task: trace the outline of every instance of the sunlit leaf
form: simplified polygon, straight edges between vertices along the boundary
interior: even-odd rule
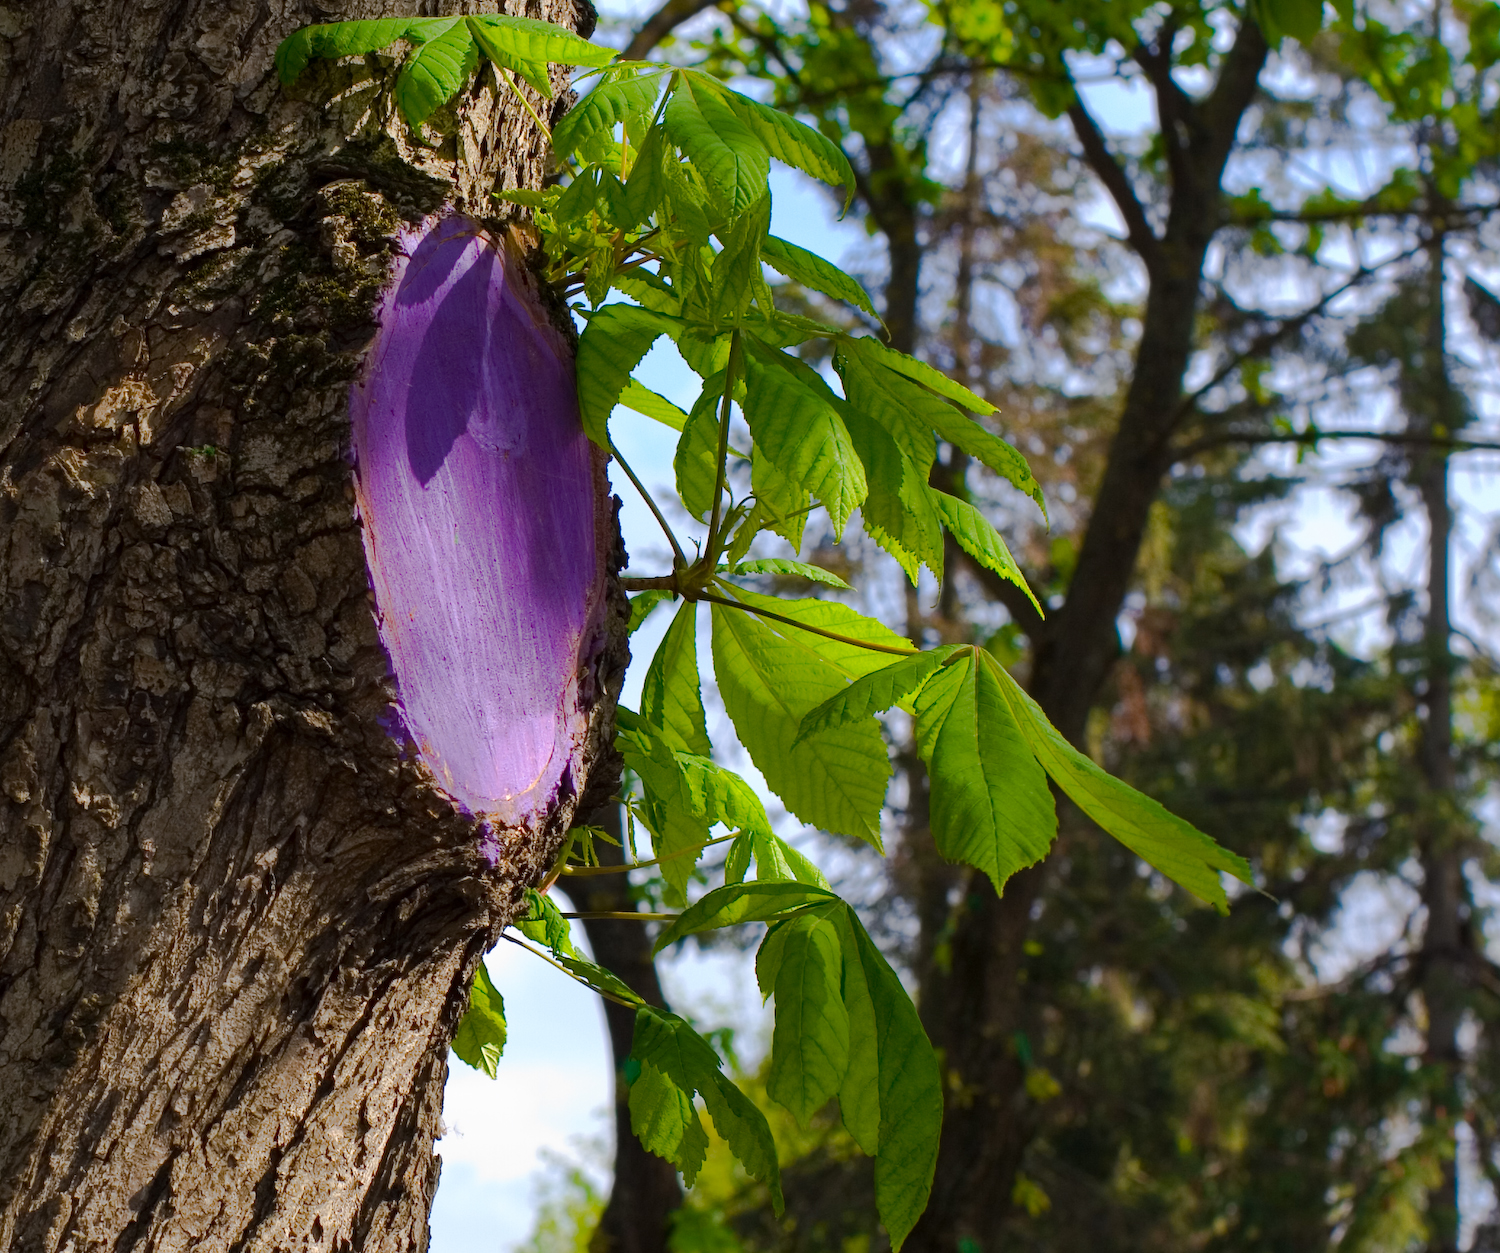
[[[732,213],[738,213],[758,201],[766,193],[770,159],[762,142],[726,104],[718,91],[709,87],[697,76],[683,75],[663,114],[667,134],[724,200]]]
[[[878,317],[872,301],[860,283],[840,269],[816,254],[775,236],[768,236],[762,248],[762,257],[775,270],[798,283],[836,299],[848,302],[873,317]]]
[[[1219,874],[1226,872],[1246,883],[1253,882],[1249,864],[1159,804],[1109,774],[1074,747],[1052,726],[1038,706],[1005,670],[991,661],[990,670],[997,678],[1000,691],[1037,761],[1076,805],[1106,831],[1171,880],[1226,913],[1229,903]]]
[[[478,65],[478,51],[468,26],[461,20],[455,20],[448,30],[427,39],[405,63],[395,85],[395,100],[408,122],[415,128],[462,89]]]
[[[917,745],[930,777],[930,827],[939,853],[947,860],[976,867],[990,877],[998,894],[1013,873],[1043,858],[1056,835],[1056,810],[1046,777],[1016,724],[996,673],[1001,669],[988,654],[970,652],[937,672],[915,697]]]
[[[929,495],[941,516],[943,523],[962,549],[982,565],[1021,589],[1036,609],[1039,616],[1043,614],[1041,606],[1015,561],[1003,539],[983,515],[971,505],[949,494],[929,489]]]
[[[482,961],[476,968],[470,988],[469,1005],[454,1035],[452,1050],[461,1061],[493,1078],[497,1076],[498,1064],[506,1044],[507,1032],[503,999],[493,984]]]

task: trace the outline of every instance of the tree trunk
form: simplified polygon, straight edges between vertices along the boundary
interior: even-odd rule
[[[394,689],[377,635],[348,464],[350,387],[369,346],[398,227],[448,206],[481,214],[491,185],[539,185],[546,149],[533,124],[486,70],[474,91],[434,117],[435,148],[416,146],[389,110],[390,57],[313,69],[284,93],[271,66],[277,41],[308,21],[410,11],[383,0],[280,4],[37,0],[0,14],[0,511],[0,1247],[18,1250],[424,1249],[447,1052],[474,965],[552,859],[578,797],[562,794],[543,821],[501,830],[485,856],[478,832],[388,731]],[[618,629],[594,664],[600,688],[574,792],[613,793],[608,745],[625,644]],[[588,32],[594,17],[582,0],[556,0],[531,11]]]
[[[1463,874],[1463,833],[1454,820],[1456,775],[1453,754],[1453,659],[1450,596],[1450,550],[1453,522],[1448,490],[1448,451],[1441,444],[1423,448],[1415,458],[1414,476],[1428,524],[1427,610],[1423,638],[1424,715],[1418,747],[1424,793],[1419,823],[1423,881],[1422,896],[1427,915],[1418,966],[1427,1022],[1424,1061],[1442,1076],[1434,1097],[1437,1119],[1455,1122],[1462,1116],[1460,1031],[1468,998],[1466,972],[1472,941],[1468,935],[1469,901]],[[1463,426],[1464,412],[1446,367],[1445,240],[1437,231],[1427,245],[1428,259],[1425,340],[1418,386],[1408,390],[1409,423],[1421,435],[1447,437]],[[1460,1230],[1457,1162],[1456,1153],[1443,1162],[1440,1183],[1428,1196],[1429,1253],[1457,1253]]]

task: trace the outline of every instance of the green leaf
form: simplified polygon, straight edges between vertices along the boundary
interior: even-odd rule
[[[685,849],[701,848],[708,838],[709,827],[719,823],[730,829],[769,834],[770,826],[761,800],[741,777],[706,758],[686,751],[673,733],[654,728],[639,715],[622,706],[616,710],[620,729],[616,743],[628,766],[637,773],[646,791],[645,820],[656,841],[658,855],[665,857]],[[686,886],[697,860],[682,854],[661,863],[670,903],[683,904]]]
[[[844,636],[856,643],[827,639],[793,625],[771,619],[767,624],[782,635],[814,646],[822,659],[852,680],[890,665],[893,649],[898,655],[916,652],[909,641],[879,621],[861,614],[841,602],[817,598],[786,598],[764,595],[739,586],[725,586],[735,599],[755,609],[778,614],[804,627]]]
[[[689,416],[670,401],[631,378],[626,383],[620,395],[618,403],[638,413],[656,420],[680,432],[684,429]]]
[[[358,55],[385,48],[400,39],[419,45],[451,28],[458,19],[408,17],[351,21],[310,25],[297,30],[279,45],[274,59],[282,85],[292,84],[313,58],[335,59],[344,56]]]
[[[609,304],[594,312],[580,337],[576,362],[580,411],[585,432],[598,447],[609,449],[607,423],[631,374],[658,337],[667,335],[675,338],[682,331],[681,321],[668,315],[633,305]]]
[[[792,882],[805,884],[827,890],[829,886],[826,878],[815,864],[777,835],[760,832],[745,831],[731,843],[724,870],[725,885],[743,884],[752,853],[756,862],[758,882]]]
[[[943,1112],[941,1076],[937,1058],[912,1002],[900,980],[848,907],[844,908],[865,980],[876,1026],[880,1115],[879,1147],[875,1173],[877,1209],[896,1253],[927,1205],[935,1169]],[[861,1015],[851,1011],[851,1037],[864,1026]],[[845,978],[845,997],[849,997],[849,978]],[[853,1073],[856,1060],[851,1054],[850,1069]]]
[[[592,67],[602,67],[613,61],[617,53],[613,49],[595,44],[560,25],[535,18],[497,14],[481,14],[468,17],[469,23],[490,33],[495,43],[511,56],[533,62]]]
[[[690,514],[703,521],[712,509],[718,469],[719,408],[722,401],[722,380],[717,388],[710,379],[706,384],[685,425],[674,456],[674,467],[679,496]]]
[[[882,426],[897,444],[903,454],[920,472],[924,486],[936,458],[937,442],[930,426],[884,389],[882,380],[888,372],[857,352],[841,351],[835,355],[834,363],[842,379],[849,407],[872,418]]]
[[[639,815],[651,833],[655,856],[663,859],[660,866],[665,884],[664,900],[673,907],[686,905],[686,889],[713,824],[685,785],[683,764],[679,758],[679,748],[623,706],[616,711],[620,730],[615,743],[627,766],[638,775],[646,796]]]
[[[668,190],[668,181],[665,170],[666,162],[675,160],[668,150],[662,125],[654,125],[649,130],[636,154],[625,182],[627,203],[631,214],[637,222],[647,220],[663,202]]]
[[[846,341],[847,345],[865,355],[875,363],[915,381],[941,396],[973,412],[986,415],[998,412],[994,406],[929,364],[881,344],[873,338],[863,337]]]
[[[867,1155],[874,1157],[880,1152],[881,1132],[880,1062],[880,1031],[863,959],[863,949],[859,937],[864,930],[852,909],[846,906],[832,915],[839,930],[842,962],[842,994],[849,1021],[849,1054],[846,1072],[838,1093],[842,1121],[852,1137]]]
[[[570,923],[562,915],[550,898],[532,889],[527,889],[528,912],[526,917],[516,920],[512,925],[526,937],[549,948],[556,956],[578,956],[576,948],[572,945]]]
[[[758,445],[751,448],[751,485],[761,511],[765,514],[771,531],[784,537],[794,549],[800,548],[811,496],[785,475]]]
[[[534,209],[548,209],[559,197],[561,189],[555,186],[540,190],[516,188],[491,193],[495,198],[503,202],[519,204]]]
[[[850,1023],[841,995],[842,961],[838,930],[830,920],[815,913],[801,913],[778,926],[777,968],[774,979],[775,1012],[771,1060],[767,1082],[769,1095],[791,1112],[802,1129],[841,1087],[848,1067]]]
[[[572,179],[552,206],[552,215],[555,222],[561,224],[580,222],[595,210],[598,197],[598,171],[590,169],[582,171]]]
[[[539,19],[506,15],[484,14],[467,17],[467,25],[486,56],[497,65],[517,73],[544,97],[550,99],[553,94],[546,68],[548,63],[602,67],[616,56],[613,50],[595,45],[563,27]]]
[[[845,342],[864,355],[868,381],[884,392],[890,401],[916,419],[1011,483],[1038,503],[1045,517],[1045,503],[1041,490],[1021,452],[944,401],[943,396],[971,406],[979,399],[932,368],[866,339]],[[948,390],[934,396],[934,379],[948,384]],[[981,413],[993,412],[993,406],[981,401]],[[897,370],[896,364],[910,368]],[[920,386],[911,380],[917,376]]]
[[[682,811],[711,824],[720,824],[729,829],[771,834],[771,823],[765,815],[765,808],[751,786],[736,774],[702,756],[674,746],[666,739],[670,732],[659,732],[622,705],[618,709],[622,751],[627,757],[649,755],[671,770],[676,781],[672,791],[664,792]]]
[[[863,676],[808,713],[799,725],[798,740],[823,728],[840,726],[872,716],[876,713],[893,707],[918,689],[951,656],[958,651],[958,646],[949,645],[918,653]]]
[[[556,960],[582,982],[595,991],[637,1005],[643,1003],[640,997],[615,974],[579,956],[561,953],[556,955]]]
[[[861,508],[865,527],[870,536],[896,558],[914,586],[917,582],[922,564],[940,578],[943,566],[942,527],[927,485],[927,473],[904,455],[891,434],[879,423],[847,403],[842,408],[845,424],[864,469],[868,491]]]
[[[845,590],[852,590],[848,584],[838,576],[820,567],[798,561],[778,558],[770,558],[740,562],[726,573],[735,576],[762,575],[783,575],[797,577]]]
[[[1040,616],[1044,616],[1041,606],[1016,563],[1003,539],[984,516],[970,504],[951,495],[928,488],[928,492],[946,527],[962,549],[982,565],[1015,585],[1026,594]]]
[[[755,832],[752,837],[757,867],[757,880],[765,882],[778,881],[792,881],[829,891],[829,883],[817,866],[780,836]]]
[[[761,257],[778,272],[798,283],[831,297],[851,304],[878,320],[878,315],[868,294],[859,282],[823,258],[814,253],[775,236],[768,236],[762,246]]]
[[[1112,776],[1071,745],[1049,722],[1040,708],[998,664],[992,663],[1002,695],[1037,761],[1068,796],[1102,828],[1175,883],[1226,913],[1229,905],[1219,872],[1227,872],[1247,884],[1253,882],[1249,864],[1156,802]]]
[[[1056,835],[1057,823],[1054,803],[1046,778],[1016,723],[1001,687],[1001,669],[988,654],[971,653],[942,669],[920,690],[915,701],[917,746],[930,775],[930,825],[937,850],[946,860],[974,866],[989,876],[999,894],[1011,874],[1043,858]]]
[[[427,39],[405,63],[395,85],[395,100],[410,125],[419,128],[430,115],[463,89],[478,64],[478,51],[467,24],[461,19],[453,19],[448,29]]]
[[[757,881],[724,886],[707,893],[680,914],[658,937],[653,947],[653,954],[659,953],[674,943],[693,934],[756,921],[769,921],[811,905],[822,905],[839,899],[829,890],[812,885],[781,881]]]
[[[632,1131],[647,1149],[671,1162],[682,1174],[686,1186],[692,1186],[706,1158],[708,1139],[692,1100],[691,1089],[685,1092],[662,1071],[650,1063],[642,1062],[639,1073],[630,1085],[629,1097]]]
[[[506,1042],[507,1032],[503,999],[493,984],[482,961],[476,969],[470,987],[469,1006],[460,1022],[452,1043],[452,1050],[461,1061],[493,1078],[497,1077],[497,1068]]]
[[[739,885],[743,883],[750,864],[754,838],[749,832],[741,832],[731,843],[725,860],[724,877],[725,885]]]
[[[1284,37],[1290,36],[1307,46],[1320,32],[1323,26],[1324,0],[1251,0],[1251,13],[1271,46],[1279,49]]]
[[[680,315],[681,302],[671,285],[659,276],[643,270],[637,269],[616,274],[612,280],[613,286],[647,309],[667,314],[675,317]]]
[[[747,389],[743,410],[756,443],[792,483],[813,494],[828,510],[836,536],[841,534],[852,511],[865,499],[867,488],[864,471],[837,406],[838,400],[819,376],[798,359],[767,348],[750,339],[746,355]]]
[[[805,910],[772,921],[756,953],[755,968],[757,982],[764,1004],[774,992],[776,979],[779,973],[787,939],[795,922],[805,916]]]
[[[667,136],[676,144],[727,204],[733,214],[750,207],[766,193],[770,161],[765,146],[724,102],[719,93],[698,76],[682,73],[663,114]]]
[[[666,731],[692,753],[705,758],[712,757],[712,747],[707,734],[696,652],[696,602],[684,602],[671,623],[647,671],[642,692],[640,715],[647,722]]]
[[[760,252],[768,231],[772,199],[768,193],[735,218],[731,227],[722,237],[723,248],[714,259],[711,272],[711,304],[716,318],[721,322],[737,322],[744,314],[757,292],[761,293],[763,306],[771,306],[769,290],[765,285],[760,264]]]
[[[787,113],[720,87],[728,104],[744,125],[755,134],[771,156],[832,186],[845,188],[845,211],[852,201],[856,188],[852,167],[842,149],[819,132]]]
[[[884,742],[875,724],[824,729],[791,748],[800,721],[810,709],[846,686],[843,673],[819,652],[823,645],[840,646],[793,628],[791,639],[738,609],[713,606],[713,653],[716,677],[725,706],[746,749],[770,786],[799,819],[824,829],[860,837],[881,848],[880,817],[890,766]]]
[[[637,1010],[632,1055],[644,1065],[651,1064],[685,1092],[696,1091],[703,1099],[716,1129],[751,1177],[765,1182],[770,1190],[775,1211],[779,1216],[783,1207],[775,1144],[763,1114],[722,1073],[718,1056],[710,1045],[679,1017],[644,1005]]]
[[[612,135],[614,126],[635,119],[649,118],[661,88],[661,70],[653,73],[624,75],[598,84],[571,109],[553,130],[552,141],[554,151],[560,160],[594,137]]]
[[[633,635],[645,621],[652,611],[664,601],[673,598],[673,593],[665,589],[650,589],[630,598],[631,614],[627,633]]]

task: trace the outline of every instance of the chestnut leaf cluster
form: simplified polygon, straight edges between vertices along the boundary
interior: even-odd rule
[[[921,648],[836,598],[768,596],[756,580],[778,573],[848,591],[839,577],[799,560],[749,557],[756,537],[773,533],[798,550],[810,511],[821,506],[838,536],[854,517],[915,583],[923,566],[942,579],[946,533],[967,555],[1036,600],[1000,534],[964,496],[930,483],[939,444],[950,444],[1046,508],[1025,458],[990,425],[994,407],[929,364],[886,347],[875,305],[857,280],[818,255],[770,233],[769,171],[775,160],[853,196],[857,177],[843,149],[812,127],[688,67],[624,62],[566,30],[534,19],[487,15],[335,23],[302,29],[283,43],[276,61],[288,83],[313,59],[360,55],[404,41],[410,48],[393,87],[398,108],[414,128],[468,85],[484,60],[543,125],[522,85],[550,98],[552,64],[588,67],[589,89],[550,134],[562,177],[549,188],[496,193],[530,216],[550,278],[585,323],[577,353],[579,409],[588,438],[616,455],[610,424],[644,418],[677,431],[676,486],[684,509],[707,528],[696,547],[682,543],[643,487],[673,551],[672,569],[625,580],[634,597],[632,629],[666,602],[678,606],[647,672],[640,710],[619,709],[617,745],[639,789],[625,801],[630,822],[650,831],[661,898],[673,913],[631,915],[664,923],[656,950],[716,927],[765,924],[755,972],[776,1013],[766,1090],[803,1125],[835,1096],[848,1133],[875,1160],[879,1214],[897,1250],[928,1202],[944,1108],[940,1066],[901,980],[818,868],[774,831],[759,793],[715,759],[706,726],[697,644],[699,612],[709,613],[714,679],[741,744],[787,811],[806,825],[881,846],[881,815],[891,767],[880,715],[897,707],[909,715],[930,782],[932,837],[941,856],[984,872],[996,887],[1046,855],[1058,830],[1052,786],[1157,871],[1221,910],[1228,907],[1222,873],[1250,882],[1248,863],[1102,769],[1067,741],[995,656],[980,646]],[[693,1182],[709,1146],[699,1106],[750,1174],[781,1204],[776,1151],[765,1118],[725,1073],[713,1048],[684,1019],[653,1007],[573,947],[568,921],[544,895],[534,893],[516,938],[604,996],[636,1008],[629,1105],[636,1134]],[[501,998],[481,971],[454,1050],[493,1075],[505,1035]],[[699,396],[685,411],[632,377],[648,350],[665,337],[702,380]],[[849,307],[860,334],[777,308],[767,269]],[[727,841],[721,884],[692,900],[705,848]],[[593,871],[589,830],[571,840],[556,872]],[[833,367],[825,375],[797,352],[811,344]]]

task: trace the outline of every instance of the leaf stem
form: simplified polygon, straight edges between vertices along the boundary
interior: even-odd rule
[[[665,590],[680,594],[679,582],[675,572],[674,575],[642,577],[624,577],[620,579],[621,588],[627,592],[636,592],[650,590]]]
[[[716,542],[718,538],[721,519],[722,501],[727,473],[727,458],[729,434],[732,412],[732,398],[737,366],[742,366],[741,332],[736,328],[731,337],[730,350],[726,364],[723,399],[720,417],[716,458],[717,468],[712,511],[708,534],[705,543],[705,559],[711,566],[717,564]]]
[[[496,64],[497,75],[509,86],[533,121],[546,137],[550,146],[552,142],[552,134],[551,129],[540,117],[512,77],[509,71],[503,70]]]
[[[538,949],[505,932],[501,937],[554,966],[576,982],[605,999],[628,1008],[637,1009],[642,1002],[631,1002],[595,987],[566,967]]]
[[[611,440],[610,445],[611,453],[621,466],[658,521],[671,546],[678,565],[685,566],[687,562],[684,554],[674,534],[653,498]]]
[[[735,608],[786,624],[816,635],[863,649],[899,656],[911,656],[923,651],[915,647],[900,648],[888,645],[878,644],[818,628],[774,612],[706,592],[689,593],[683,592],[684,599],[701,600],[727,607]]]
[[[736,832],[712,839],[701,845],[696,845],[648,860],[619,865],[597,866],[588,866],[563,869],[562,875],[568,877],[622,873],[655,865],[693,853],[699,853],[705,848],[737,838],[740,833]]]
[[[654,913],[631,911],[595,911],[565,912],[559,911],[562,918],[569,919],[598,919],[640,921],[671,921],[679,916],[673,913]]]

